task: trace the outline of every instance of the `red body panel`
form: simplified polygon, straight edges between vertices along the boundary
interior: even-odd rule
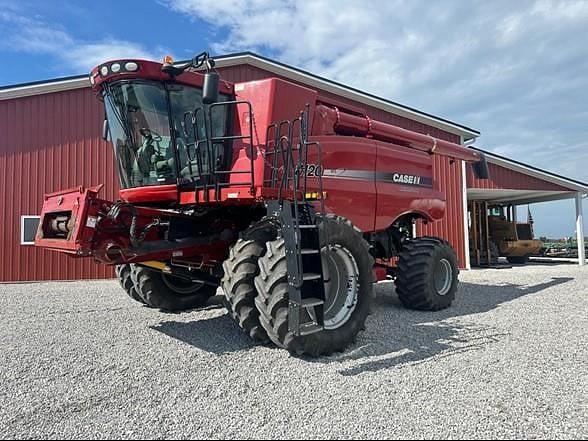
[[[376,147],[374,141],[366,139],[337,136],[324,136],[322,137],[312,137],[311,140],[320,142],[322,149],[323,187],[326,194],[324,201],[326,210],[331,213],[337,214],[348,218],[352,223],[365,232],[374,231],[376,207]],[[309,162],[314,163],[318,162],[316,149],[310,151]],[[318,190],[317,178],[309,180],[309,189]]]
[[[45,195],[41,218],[35,241],[36,246],[55,249],[79,256],[89,255],[91,250],[98,217],[98,210],[103,201],[96,198],[101,186],[88,189],[81,187]],[[51,234],[49,226],[50,221],[59,214],[69,217],[69,232],[66,239],[58,238]]]
[[[149,186],[125,189],[119,189],[120,198],[125,201],[132,203],[150,203],[156,201],[165,203],[166,202],[177,202],[179,198],[179,194],[177,186],[174,183],[169,185]]]
[[[306,104],[310,104],[313,112],[316,99],[316,91],[276,78],[271,78],[262,80],[235,84],[234,88],[237,100],[250,101],[253,111],[253,140],[255,147],[254,152],[257,156],[254,167],[254,181],[257,187],[263,187],[263,183],[267,169],[263,157],[263,153],[267,146],[266,129],[270,124],[285,120],[291,120],[298,117]],[[232,169],[234,171],[247,170],[250,165],[247,145],[245,143]],[[242,135],[248,133],[249,115],[239,108],[237,118]],[[231,179],[240,179],[237,174]]]
[[[391,225],[393,221],[403,215],[410,213],[416,213],[428,220],[438,220],[443,218],[445,210],[445,200],[443,194],[434,188],[433,169],[430,155],[420,151],[407,149],[394,144],[374,141],[377,148],[377,161],[376,172],[384,177],[376,182],[377,201],[376,217],[374,230],[378,231],[386,228]],[[398,175],[409,175],[421,177],[421,181],[427,180],[427,185],[423,181],[421,185],[406,185],[398,180]],[[398,182],[393,182],[396,176]]]

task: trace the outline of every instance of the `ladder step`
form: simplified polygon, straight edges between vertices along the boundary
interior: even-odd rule
[[[313,249],[307,248],[309,249],[302,249],[301,252],[302,255],[319,254],[320,252],[319,250]]]
[[[310,307],[319,306],[324,304],[324,301],[318,298],[308,298],[302,299],[302,300],[300,304],[301,307]]]
[[[314,229],[318,228],[318,226],[314,224],[308,224],[310,225],[304,224],[302,225],[298,225],[298,228],[303,229]]]
[[[303,276],[303,281],[306,281],[317,280],[321,278],[321,274],[315,273],[304,273]]]
[[[315,323],[306,323],[300,325],[299,334],[301,336],[312,334],[319,332],[323,330],[323,327],[318,325]]]

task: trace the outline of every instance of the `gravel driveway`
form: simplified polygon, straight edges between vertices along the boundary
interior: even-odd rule
[[[361,334],[356,345],[345,353],[310,361],[291,357],[285,351],[254,344],[241,334],[222,309],[200,310],[182,314],[164,314],[130,301],[114,281],[18,284],[0,285],[0,438],[163,438],[277,438],[448,438],[588,438],[588,269],[570,265],[534,265],[519,268],[462,272],[459,295],[452,309],[435,313],[412,312],[400,307],[391,283],[379,283],[377,301],[366,332]]]

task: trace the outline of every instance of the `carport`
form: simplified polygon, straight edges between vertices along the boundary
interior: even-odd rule
[[[467,200],[504,204],[512,204],[514,208],[514,219],[516,219],[516,206],[520,205],[566,199],[575,199],[575,210],[576,230],[578,249],[578,265],[585,265],[585,251],[583,221],[583,200],[588,194],[588,184],[559,175],[476,148],[471,147],[484,153],[488,161],[491,179],[485,180],[476,179],[471,169],[467,170]],[[469,261],[469,249],[466,249],[468,263]]]

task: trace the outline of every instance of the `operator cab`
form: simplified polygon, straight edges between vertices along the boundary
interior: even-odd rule
[[[214,101],[219,103],[232,101],[234,96],[231,84],[212,85],[217,90],[211,91],[211,86],[206,86],[205,75],[176,68],[169,69],[170,63],[161,64],[147,61],[134,60],[109,62],[95,68],[90,76],[93,87],[103,100],[106,114],[105,130],[114,148],[115,159],[121,187],[120,197],[129,202],[177,203],[179,189],[190,189],[199,185],[210,169],[224,167],[232,156],[231,141],[223,140],[212,144],[212,149],[203,148],[196,154],[203,139],[227,137],[231,122],[230,106],[217,105],[209,112],[202,111]],[[136,70],[124,69],[129,65]]]

